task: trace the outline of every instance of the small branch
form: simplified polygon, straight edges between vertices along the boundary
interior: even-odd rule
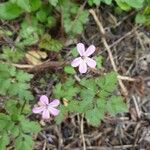
[[[38,72],[42,71],[49,68],[55,68],[63,66],[65,64],[67,64],[67,62],[52,61],[46,61],[38,65],[34,65],[22,64],[9,63],[5,62],[0,62],[0,63],[4,64],[8,64],[21,69],[27,69],[27,72],[31,73]]]
[[[111,52],[111,50],[106,40],[105,36],[102,36],[102,40],[103,44],[105,47],[108,53],[109,57],[110,60],[114,71],[117,73],[118,73],[117,68],[115,64],[113,56]],[[103,27],[96,14],[94,10],[90,9],[92,10],[89,10],[89,11],[93,17],[96,23],[99,28],[101,34],[104,35],[105,35],[105,31]],[[119,78],[118,77],[118,81],[122,91],[122,94],[125,96],[129,95],[128,94],[128,92],[121,79]]]
[[[81,136],[83,144],[83,150],[86,150],[86,147],[84,133],[84,122],[83,118],[84,120],[84,115],[82,115],[81,118]]]

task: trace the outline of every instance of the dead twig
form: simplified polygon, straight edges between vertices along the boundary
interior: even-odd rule
[[[27,72],[31,73],[38,72],[42,71],[48,68],[55,68],[63,66],[64,64],[68,64],[66,62],[52,61],[46,61],[38,65],[34,65],[22,64],[8,63],[4,62],[0,62],[0,63],[4,64],[8,64],[21,69],[27,69]]]
[[[83,118],[84,120],[84,115],[82,115],[81,118],[81,128],[80,126],[81,130],[81,136],[83,144],[83,150],[86,150],[86,147],[84,133],[84,122]]]
[[[102,36],[102,41],[108,53],[112,66],[114,71],[118,73],[117,68],[115,64],[114,59],[109,46],[106,40],[105,36]],[[89,11],[93,17],[96,23],[99,28],[100,31],[102,35],[105,35],[105,31],[103,27],[96,14],[94,10],[90,9],[92,10],[89,10]],[[121,79],[118,78],[118,81],[122,91],[122,93],[125,97],[126,96],[128,95],[128,92]]]

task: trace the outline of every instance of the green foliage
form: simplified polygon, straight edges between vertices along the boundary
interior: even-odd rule
[[[116,115],[119,111],[120,113],[123,112],[127,112],[128,111],[127,107],[123,101],[124,100],[120,97],[119,97],[114,96],[110,97],[109,101],[107,103],[107,107],[106,107],[108,112],[112,115]]]
[[[42,38],[40,44],[39,42],[39,47],[49,51],[59,52],[61,50],[62,46],[61,42],[51,38],[52,37],[48,34],[45,34]]]
[[[32,75],[25,72],[16,70],[16,68],[5,64],[0,64],[0,85],[1,83],[0,90],[0,94],[2,95],[17,96],[22,100],[26,100],[28,101],[33,99],[33,97],[29,89],[30,89],[30,86],[28,82],[30,81],[33,76]]]
[[[57,123],[59,123],[63,120],[67,113],[71,112],[76,113],[82,113],[86,116],[85,117],[89,123],[90,124],[97,127],[104,118],[105,113],[110,113],[110,115],[114,115],[118,113],[127,111],[127,107],[123,100],[120,96],[112,96],[112,92],[117,88],[117,74],[113,72],[110,72],[104,76],[93,79],[83,79],[78,83],[74,82],[74,80],[70,78],[64,83],[57,83],[53,91],[54,95],[60,99],[64,99],[64,98],[68,100],[66,106],[61,107],[61,112],[56,119]]]
[[[70,74],[75,74],[75,71],[73,67],[69,66],[65,66],[64,69],[65,73]]]
[[[82,33],[84,24],[88,21],[88,11],[84,10],[81,9],[77,4],[70,1],[64,0],[62,5],[62,9],[63,19],[64,28],[66,32],[67,33],[72,36],[77,34],[81,34]]]
[[[97,68],[100,69],[102,68],[103,58],[101,55],[99,57],[98,55],[95,59],[95,60],[97,63]]]
[[[9,62],[17,62],[23,58],[23,56],[24,56],[22,51],[10,49],[9,47],[3,47],[2,51],[3,49],[3,52],[0,56],[0,58],[5,60]]]
[[[72,100],[74,97],[78,92],[78,88],[76,87],[74,87],[74,83],[75,83],[73,79],[72,78],[68,78],[68,80],[64,83],[63,84],[61,83],[56,84],[56,85],[53,91],[55,97],[60,98],[58,99],[65,98],[68,100]]]
[[[16,4],[13,4],[9,2],[3,2],[5,3],[1,3],[0,6],[0,17],[1,19],[5,19],[9,20],[14,19],[19,16],[22,12],[21,8]]]
[[[49,0],[49,2],[52,6],[56,7],[58,3],[59,0]]]
[[[150,1],[148,0],[146,1],[144,6],[145,6],[143,10],[142,10],[137,14],[135,19],[136,23],[150,25]]]
[[[9,144],[10,138],[11,136],[11,140],[15,140],[15,148],[16,150],[27,149],[32,149],[34,143],[32,137],[33,134],[37,134],[41,129],[38,123],[29,120],[25,118],[25,116],[21,113],[23,112],[22,110],[24,106],[24,104],[22,104],[19,102],[15,100],[10,100],[6,102],[5,107],[7,113],[8,114],[0,113],[0,135],[2,135],[0,138],[0,146],[1,150],[5,150],[7,145]],[[20,147],[21,145],[25,147]]]

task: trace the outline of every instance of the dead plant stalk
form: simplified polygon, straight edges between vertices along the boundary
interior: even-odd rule
[[[105,46],[106,49],[109,56],[109,58],[111,62],[113,69],[116,73],[118,73],[117,68],[115,64],[113,56],[111,52],[111,50],[107,42],[105,37],[103,35],[102,38],[101,37],[104,46]],[[98,18],[94,10],[92,9],[89,10],[90,13],[93,17],[96,23],[99,28],[101,34],[104,35],[105,35],[105,31],[103,26],[99,19]],[[122,78],[118,78],[119,86],[120,84],[121,90],[123,95],[126,96],[128,95],[128,92],[121,79]]]

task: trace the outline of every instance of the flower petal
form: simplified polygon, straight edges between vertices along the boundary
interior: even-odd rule
[[[43,105],[48,105],[49,103],[48,97],[46,95],[42,95],[40,98],[40,103],[38,104]]]
[[[90,45],[85,52],[85,56],[89,56],[94,53],[95,49],[96,49],[94,45]]]
[[[96,61],[88,57],[85,58],[87,59],[85,59],[88,66],[92,68],[95,68],[96,66]]]
[[[83,56],[85,52],[85,47],[83,43],[78,43],[77,46],[77,51],[79,52],[80,56]]]
[[[58,109],[51,107],[49,107],[49,111],[52,115],[57,116],[58,115],[60,111]]]
[[[44,111],[44,107],[42,106],[38,107],[34,107],[32,110],[33,113],[42,113],[40,112]]]
[[[61,102],[57,99],[53,100],[53,101],[49,103],[49,106],[53,107],[57,107],[60,103]]]
[[[43,113],[42,114],[42,118],[45,119],[49,119],[50,118],[50,114],[48,109],[44,109]]]
[[[79,72],[82,73],[86,73],[87,70],[87,66],[85,61],[83,60],[82,60],[79,66]]]
[[[75,58],[71,63],[72,66],[75,67],[79,66],[79,64],[80,64],[82,60],[81,57],[77,57],[79,58]]]

